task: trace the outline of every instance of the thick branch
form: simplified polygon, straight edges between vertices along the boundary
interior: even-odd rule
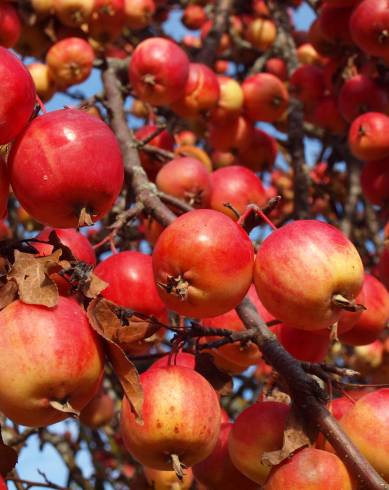
[[[229,15],[234,3],[234,0],[218,0],[216,6],[212,27],[204,41],[201,51],[199,53],[196,62],[203,63],[209,66],[213,66],[217,56],[217,53],[222,35],[229,30]]]
[[[110,112],[111,121],[113,129],[118,139],[123,156],[125,169],[131,180],[132,187],[136,196],[137,200],[143,204],[147,212],[151,214],[157,221],[166,226],[174,220],[175,216],[167,207],[162,205],[159,199],[156,195],[156,189],[154,185],[149,182],[145,172],[141,164],[135,140],[127,125],[124,109],[121,87],[113,64],[108,60],[108,66],[103,72],[102,77],[105,89],[107,100],[107,106]]]

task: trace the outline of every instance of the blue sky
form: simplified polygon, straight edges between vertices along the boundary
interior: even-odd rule
[[[60,485],[65,485],[66,472],[62,460],[58,456],[55,450],[50,446],[46,446],[43,451],[39,452],[39,443],[37,437],[31,437],[26,448],[21,452],[17,468],[21,477],[28,480],[37,481],[43,481],[36,469],[42,470],[50,480]],[[180,39],[187,32],[180,22],[180,11],[174,11],[171,15],[169,20],[166,24],[166,32],[176,39]],[[312,10],[304,3],[296,12],[295,20],[297,28],[306,30],[309,26],[314,16]],[[101,91],[101,84],[99,72],[95,70],[88,81],[76,87],[75,90],[81,90],[87,94],[91,94]],[[47,110],[50,111],[62,108],[66,105],[73,106],[75,102],[62,94],[57,94],[50,102],[46,104]],[[69,422],[57,424],[51,427],[50,430],[59,432],[70,431],[73,435],[77,434],[77,423],[70,421]],[[87,451],[81,451],[78,457],[78,463],[88,477],[91,472],[91,467]],[[306,145],[306,153],[308,162],[313,161],[319,149],[316,145],[310,143]],[[11,483],[8,488],[15,488]]]

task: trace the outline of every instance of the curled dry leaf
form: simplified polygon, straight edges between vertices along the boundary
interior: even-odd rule
[[[57,304],[58,296],[58,290],[56,284],[49,276],[50,273],[56,272],[62,269],[60,262],[62,251],[58,250],[49,256],[41,257],[37,257],[33,255],[15,250],[15,261],[7,277],[10,280],[14,280],[17,284],[21,301],[28,304],[43,305],[49,307],[53,307]]]
[[[265,452],[262,457],[262,463],[272,466],[278,465],[279,464],[300,448],[312,445],[316,438],[317,434],[307,434],[307,432],[304,428],[295,411],[292,406],[292,408],[289,413],[284,433],[283,446],[280,450]]]
[[[222,396],[226,396],[232,394],[232,380],[231,376],[224,372],[218,369],[215,365],[213,361],[212,355],[208,353],[202,353],[196,356],[195,370],[205,377],[214,389]]]
[[[81,291],[87,298],[92,299],[96,298],[108,285],[108,284],[93,273],[93,272],[89,272],[88,279],[84,282],[82,286]]]
[[[4,444],[1,433],[1,425],[0,428],[0,474],[5,478],[9,472],[14,468],[17,462],[18,458],[17,452],[12,448]]]
[[[130,403],[139,423],[142,423],[143,390],[137,370],[135,366],[126,356],[125,352],[117,342],[120,337],[119,330],[127,328],[122,326],[120,320],[115,313],[116,305],[102,298],[97,298],[92,301],[89,306],[87,312],[89,320],[93,328],[106,342],[106,351],[113,369],[118,377],[127,398]],[[128,333],[128,340],[130,337],[130,333]],[[129,331],[132,329],[130,324]]]

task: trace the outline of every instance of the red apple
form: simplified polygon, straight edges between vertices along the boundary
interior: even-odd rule
[[[264,490],[328,490],[355,490],[356,488],[343,462],[335,455],[322,450],[309,447],[298,451],[292,455],[279,465],[274,467],[264,486]]]
[[[218,121],[211,123],[209,133],[209,142],[214,149],[225,152],[230,151],[243,151],[250,147],[253,141],[255,133],[255,130],[251,122],[242,116],[241,116],[232,120],[227,120],[222,123]]]
[[[371,160],[382,159],[389,156],[389,143],[386,135],[389,130],[389,117],[379,112],[368,112],[354,119],[349,130],[348,140],[351,152],[358,158],[362,160]]]
[[[0,46],[3,46],[7,48],[11,48],[15,46],[19,39],[21,32],[22,27],[20,19],[16,9],[13,4],[6,2],[0,4]]]
[[[229,455],[228,448],[228,440],[230,432],[233,427],[233,423],[223,423],[221,427],[218,440],[216,446],[211,454],[203,461],[193,466],[193,473],[197,481],[209,488],[213,490],[235,490],[239,488],[246,490],[257,490],[258,486],[252,481],[247,478],[241,473],[237,469],[233,464]]]
[[[388,204],[389,198],[389,158],[385,157],[384,159],[376,160],[372,160],[364,163],[361,174],[361,186],[364,196],[372,203],[379,206],[384,206]]]
[[[244,36],[246,40],[250,42],[252,46],[261,51],[267,51],[273,44],[275,40],[277,35],[277,31],[275,23],[271,19],[267,18],[253,18],[248,24],[244,32]]]
[[[52,45],[47,54],[46,61],[51,76],[59,87],[64,89],[72,85],[81,83],[87,79],[91,73],[95,56],[94,52],[90,44],[82,38],[74,37],[69,37],[59,41]]]
[[[341,305],[336,298],[340,295],[347,301],[353,302],[362,287],[363,279],[363,265],[357,250],[344,234],[334,227],[323,222],[312,220],[302,220],[289,223],[275,231],[262,243],[257,254],[254,271],[254,281],[258,296],[268,310],[278,319],[288,325],[307,330],[319,330],[330,326],[337,321],[342,310]]]
[[[95,0],[54,0],[54,10],[55,14],[61,22],[63,24],[67,26],[74,27],[78,27],[88,21],[92,14],[94,6]]]
[[[243,92],[239,83],[232,78],[225,76],[218,76],[217,78],[220,90],[220,96],[218,100],[217,105],[212,111],[211,116],[212,121],[217,122],[224,123],[228,120],[236,119],[241,113],[243,105]]]
[[[274,122],[281,118],[288,106],[288,92],[283,83],[275,76],[268,73],[260,73],[247,77],[242,85],[244,96],[244,108],[247,115],[251,120],[260,121]]]
[[[34,83],[28,71],[20,61],[11,52],[0,46],[0,76],[2,88],[0,98],[0,145],[5,144],[14,139],[28,122],[32,114],[34,108],[36,95]]]
[[[37,221],[55,227],[71,228],[92,220],[97,221],[110,210],[121,189],[124,171],[120,149],[115,136],[108,126],[98,118],[85,114],[82,110],[64,109],[45,114],[33,120],[14,143],[8,161],[11,184],[16,195],[22,205]]]
[[[276,159],[278,151],[278,146],[275,138],[258,128],[255,128],[253,137],[248,146],[246,147],[239,148],[238,157],[242,165],[246,166],[255,172],[261,171],[265,169],[270,169],[273,165]]]
[[[153,264],[154,274],[160,296],[168,308],[183,315],[201,318],[220,315],[236,307],[245,295],[252,281],[253,253],[252,245],[245,231],[228,217],[218,211],[201,209],[188,212],[178,218],[162,232],[155,246],[153,254]]]
[[[340,423],[343,429],[362,454],[382,477],[387,481],[389,478],[389,460],[387,457],[389,449],[389,434],[387,429],[389,422],[389,389],[380,389],[361,397],[349,411],[341,418]]]
[[[80,414],[80,422],[85,425],[93,429],[97,429],[101,427],[110,423],[115,413],[115,403],[112,397],[106,393],[100,391],[82,410]]]
[[[207,14],[203,6],[194,4],[188,4],[183,11],[183,15],[181,20],[186,28],[192,30],[196,30],[200,29],[207,20]]]
[[[261,206],[266,202],[267,198],[266,192],[259,178],[250,170],[244,167],[236,165],[232,165],[217,170],[211,174],[211,181],[212,191],[210,203],[210,207],[227,215],[236,221],[237,217],[233,211],[225,206],[224,203],[230,203],[241,215],[246,209],[249,204],[253,204]]]
[[[243,411],[238,417],[230,432],[228,444],[229,448],[229,454],[232,462],[241,473],[251,480],[261,485],[264,483],[270,471],[271,467],[263,463],[261,459],[264,453],[281,449],[283,442],[283,437],[287,419],[289,412],[289,406],[283,403],[268,401],[255,403]]]
[[[195,118],[199,115],[205,115],[217,105],[219,99],[220,93],[219,83],[215,74],[212,70],[202,63],[190,63],[189,68],[189,73],[183,96],[174,101],[171,105],[172,110],[182,117]]]
[[[94,0],[94,7],[93,12],[88,24],[88,31],[91,37],[104,44],[110,41],[113,41],[120,36],[125,24],[124,0]]]
[[[153,490],[190,490],[193,480],[192,468],[185,468],[184,473],[183,479],[179,480],[175,472],[176,471],[164,471],[144,466],[143,471],[147,481]]]
[[[156,2],[153,0],[124,0],[124,4],[125,24],[129,29],[138,30],[143,29],[150,25],[152,21],[153,16],[156,10]]]
[[[389,95],[383,88],[370,78],[364,75],[357,75],[345,81],[339,93],[338,102],[339,109],[342,115],[348,122],[352,122],[355,118],[364,113],[369,112],[378,112],[383,111],[389,106]]]
[[[192,206],[198,208],[209,207],[211,192],[211,179],[210,174],[203,163],[196,159],[191,157],[174,158],[162,167],[159,171],[156,177],[156,182],[157,186],[161,191],[183,200]]]
[[[176,365],[148,370],[141,375],[141,381],[144,392],[144,399],[142,411],[143,419],[143,426],[137,422],[125,397],[123,401],[121,415],[121,433],[126,447],[133,457],[144,465],[161,470],[172,470],[172,455],[179,458],[181,464],[191,466],[205,459],[212,451],[216,444],[220,428],[220,409],[218,397],[215,391],[201,375],[192,369]]]
[[[339,335],[339,340],[344,343],[354,345],[362,345],[369,344],[378,338],[387,325],[389,318],[389,293],[385,287],[380,281],[370,274],[365,274],[362,290],[364,294],[364,305],[367,309],[363,311],[356,323],[351,329],[346,332]]]
[[[142,101],[159,106],[168,105],[184,96],[189,73],[189,61],[185,52],[175,43],[167,39],[157,37],[153,37],[141,42],[136,48],[132,55],[129,67],[129,73],[130,81],[136,94]]]
[[[355,44],[367,54],[384,58],[389,56],[389,39],[388,35],[389,25],[389,12],[386,0],[364,0],[354,8],[349,25],[352,38]]]
[[[319,99],[324,95],[325,87],[324,74],[322,68],[311,64],[305,64],[295,70],[290,77],[290,87],[291,93],[294,93],[304,104],[306,106],[310,107],[318,102]]]
[[[185,367],[192,369],[195,369],[195,364],[196,360],[194,355],[189,353],[180,351],[176,353],[170,353],[153,362],[149,369],[164,367],[171,365],[177,365]]]
[[[103,373],[104,359],[99,340],[91,329],[85,312],[74,299],[59,297],[57,306],[53,308],[25,304],[18,300],[10,304],[0,312],[0,360],[2,365],[9,367],[0,373],[0,410],[15,423],[37,427],[46,426],[67,418],[70,415],[55,408],[50,404],[69,404],[76,410],[82,410],[96,393],[100,385]]]

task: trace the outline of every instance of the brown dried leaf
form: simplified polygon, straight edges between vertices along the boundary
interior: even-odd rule
[[[4,444],[1,433],[1,426],[0,429],[0,474],[5,478],[9,472],[12,471],[16,464],[18,459],[18,455],[16,451],[12,448]]]
[[[311,446],[314,440],[313,433],[310,437],[304,429],[293,407],[290,411],[286,424],[286,427],[284,432],[283,447],[279,450],[264,453],[262,457],[262,463],[272,466],[278,465],[279,464],[286,459],[293,453],[302,447]]]
[[[0,311],[17,298],[18,287],[16,281],[12,280],[5,283],[5,284],[0,287]]]
[[[118,330],[122,328],[119,318],[115,314],[113,308],[114,304],[102,298],[97,298],[90,303],[87,311],[90,322],[93,328],[106,342],[106,351],[112,366],[121,384],[125,394],[140,424],[142,421],[143,389],[140,380],[139,375],[135,366],[126,356],[125,352],[116,342]]]
[[[62,243],[55,230],[52,230],[49,235],[48,243],[50,243],[53,247],[53,253],[57,250],[61,250],[62,252],[61,258],[62,260],[71,261],[75,261],[76,259],[73,254],[70,248]]]
[[[205,377],[214,389],[222,396],[226,396],[232,394],[232,380],[231,376],[224,372],[218,369],[214,364],[212,355],[208,353],[202,353],[196,356],[195,370]]]
[[[62,268],[59,263],[62,252],[59,249],[49,256],[39,257],[15,250],[15,261],[7,277],[15,280],[18,286],[20,299],[25,303],[30,304],[43,305],[48,307],[52,307],[56,305],[58,300],[58,290],[56,284],[50,279],[49,274],[58,271]]]
[[[89,274],[89,279],[85,284],[82,289],[82,293],[88,298],[93,299],[97,297],[108,285],[108,284],[93,273]]]

